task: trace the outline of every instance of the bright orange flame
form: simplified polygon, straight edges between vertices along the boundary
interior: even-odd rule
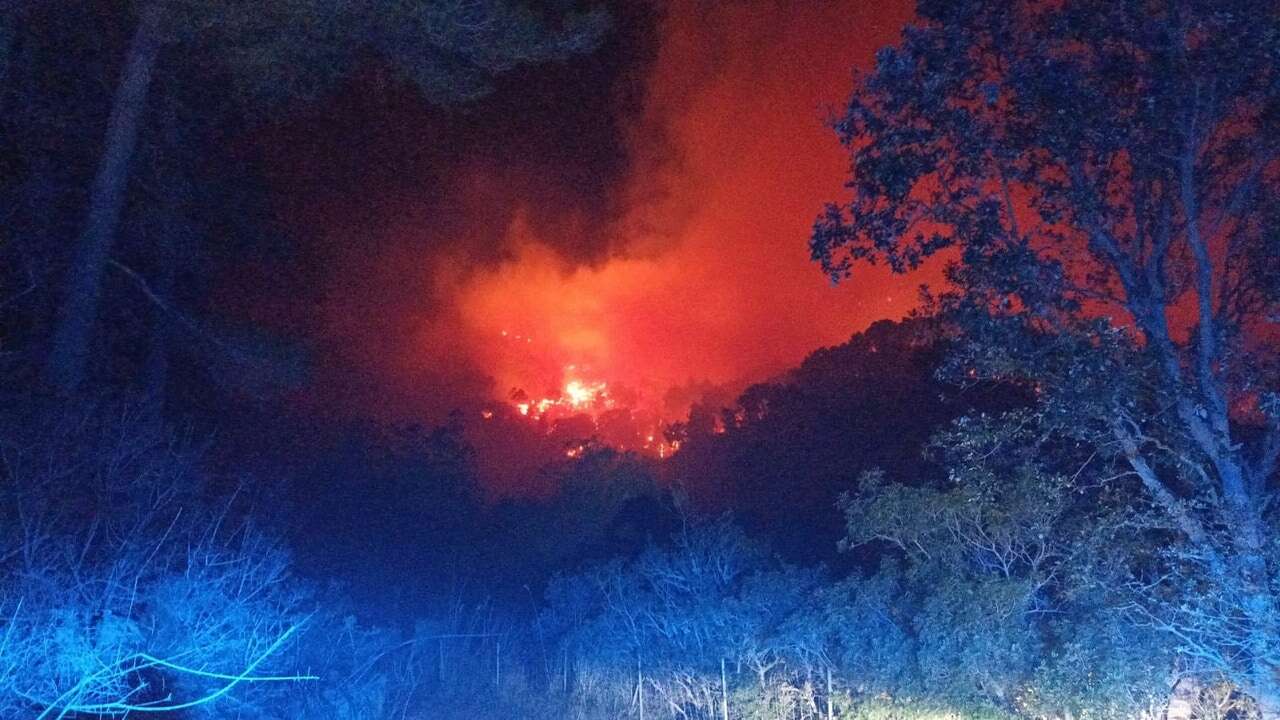
[[[548,396],[531,399],[520,389],[513,390],[509,401],[512,408],[548,438],[561,438],[568,442],[561,451],[568,458],[580,458],[586,453],[583,440],[600,443],[618,450],[639,452],[661,458],[673,455],[680,445],[664,438],[665,420],[659,415],[638,410],[628,396],[621,400],[614,396],[608,383],[602,380],[586,379],[581,374],[589,369],[576,363],[564,368],[564,374],[579,373],[565,381],[559,390]]]
[[[572,380],[565,384],[564,392],[570,404],[577,409],[590,405],[601,394],[605,387],[603,382],[588,386],[577,380]]]
[[[551,416],[560,417],[582,413],[594,416],[602,411],[613,409],[615,404],[609,394],[607,382],[601,381],[587,381],[577,378],[566,381],[558,395],[539,398],[535,400],[526,400],[523,391],[516,392],[513,404],[520,414],[538,419]],[[572,365],[566,368],[566,373],[576,367]]]

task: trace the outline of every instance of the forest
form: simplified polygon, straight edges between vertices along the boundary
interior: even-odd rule
[[[808,11],[761,2],[509,0],[0,0],[0,718],[760,720],[1280,720],[1280,6],[1261,0],[939,0],[813,3],[818,12],[882,19],[888,42],[840,37]],[[809,232],[748,243],[719,223],[710,267],[679,267],[679,238],[701,232],[698,211],[721,181],[760,213],[734,222],[775,227],[766,187],[698,172],[704,127],[680,114],[705,101],[720,133],[791,132],[758,119],[819,54],[852,45],[826,126],[840,173],[797,219]],[[740,304],[714,294],[742,266],[799,253],[820,294],[915,295],[902,312],[868,304],[833,327],[776,330],[769,317],[805,306],[787,273],[730,287]],[[704,284],[687,311],[691,335],[722,332],[700,368],[685,367],[684,336],[605,350],[602,336],[664,335],[670,304],[599,309],[628,273]],[[558,269],[515,277],[578,304],[535,330],[489,332],[499,305],[534,314],[545,290],[483,284],[526,261],[535,245]],[[734,73],[743,57],[744,94],[722,92],[707,77]],[[657,392],[639,381],[645,366],[668,372]],[[755,331],[774,356],[735,344]]]

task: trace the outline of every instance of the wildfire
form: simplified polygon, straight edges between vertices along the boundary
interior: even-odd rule
[[[579,379],[570,379],[565,382],[563,386],[556,394],[530,400],[522,390],[512,391],[512,404],[521,415],[537,420],[547,419],[554,420],[574,415],[586,414],[594,416],[602,412],[617,408],[618,404],[611,395],[607,383],[603,381],[590,381]]]
[[[645,393],[624,385],[616,386],[602,378],[595,360],[583,361],[591,353],[574,353],[569,357],[575,361],[566,364],[554,362],[555,351],[540,342],[530,347],[532,336],[523,329],[500,329],[501,346],[508,362],[507,380],[514,386],[505,400],[516,416],[536,425],[549,439],[563,443],[561,451],[566,458],[575,459],[588,455],[588,446],[611,447],[618,450],[639,452],[660,458],[670,457],[678,448],[678,442],[665,436],[665,419]],[[550,389],[538,394],[526,392],[526,388],[551,380]],[[482,415],[487,421],[493,415]]]
[[[598,397],[606,395],[606,386],[604,382],[600,382],[588,385],[578,380],[572,380],[565,384],[564,396],[574,408],[589,407]]]
[[[548,436],[564,433],[571,426],[578,435],[573,435],[563,451],[566,458],[575,459],[583,457],[587,452],[587,439],[621,450],[637,451],[664,459],[674,454],[679,449],[679,442],[665,437],[662,419],[639,412],[624,391],[621,400],[605,380],[591,379],[583,367],[569,364],[562,371],[566,379],[558,389],[542,397],[532,398],[521,389],[512,390],[509,398],[510,406],[522,417],[539,424]]]

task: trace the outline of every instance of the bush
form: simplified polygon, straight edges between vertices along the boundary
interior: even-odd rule
[[[59,718],[71,715],[121,715],[141,707],[206,709],[234,696],[248,717],[268,687],[297,679],[274,662],[306,619],[312,604],[305,587],[290,577],[288,552],[249,518],[245,494],[213,494],[200,467],[200,447],[170,430],[141,408],[103,406],[4,418],[0,449],[0,606],[5,610],[0,645],[0,715]]]

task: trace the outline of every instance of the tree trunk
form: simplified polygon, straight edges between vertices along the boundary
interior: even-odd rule
[[[1245,612],[1250,625],[1249,652],[1253,656],[1248,671],[1250,678],[1248,690],[1257,704],[1262,720],[1280,720],[1280,681],[1277,677],[1277,669],[1267,658],[1272,656],[1275,640],[1273,635],[1276,611],[1274,598],[1256,578],[1246,578],[1249,594],[1246,600]]]
[[[721,682],[722,720],[729,720],[729,708],[727,690],[727,685],[726,664],[723,657],[721,660]]]
[[[1243,615],[1248,624],[1246,681],[1247,690],[1254,697],[1264,720],[1280,720],[1280,680],[1277,676],[1277,667],[1269,660],[1274,650],[1277,613],[1275,599],[1269,590],[1270,581],[1266,559],[1267,529],[1262,514],[1266,499],[1255,497],[1248,491],[1253,487],[1262,485],[1240,474],[1233,482],[1224,482],[1223,499],[1227,509],[1227,520],[1232,528],[1236,555],[1235,577],[1243,603]],[[1218,472],[1237,471],[1244,465],[1233,457],[1234,462]]]
[[[833,699],[833,692],[832,671],[829,666],[827,669],[827,689],[826,700],[827,720],[834,720]]]
[[[148,349],[143,371],[143,394],[158,409],[162,409],[166,398],[169,373],[169,354],[172,338],[171,321],[166,308],[153,304],[151,310],[151,329],[148,341]],[[168,247],[160,250],[159,261],[160,265],[159,276],[155,289],[157,294],[167,301],[171,299],[174,290],[176,271],[174,266],[176,261]]]
[[[86,220],[66,282],[65,295],[55,328],[46,368],[47,378],[54,389],[64,395],[73,393],[85,379],[90,351],[90,344],[99,309],[102,277],[116,233],[125,199],[131,161],[134,154],[153,72],[160,47],[158,6],[153,4],[143,9],[118,82],[100,160],[91,186]]]

